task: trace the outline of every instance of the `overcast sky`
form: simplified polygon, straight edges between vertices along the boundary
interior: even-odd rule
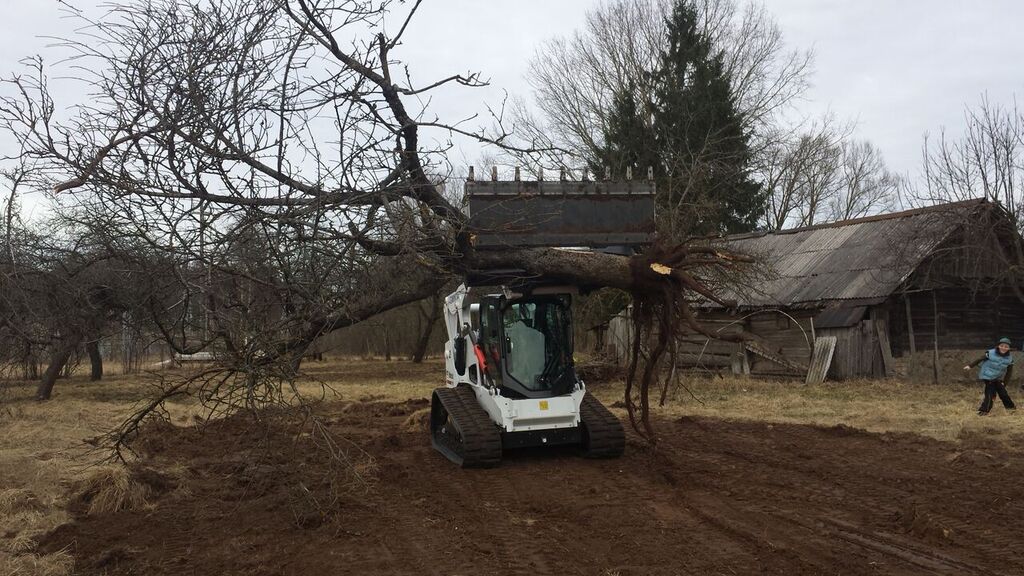
[[[1024,3],[1017,0],[984,1],[920,0],[767,0],[766,5],[778,20],[789,46],[815,51],[814,84],[799,108],[813,115],[831,110],[839,117],[858,121],[858,136],[869,139],[882,149],[890,166],[901,173],[917,173],[923,133],[936,133],[942,125],[955,132],[962,123],[963,104],[977,102],[984,91],[996,102],[1012,103],[1015,94],[1024,95]],[[455,70],[476,69],[490,76],[494,85],[518,94],[529,95],[523,77],[537,43],[554,36],[567,34],[581,25],[585,11],[597,3],[592,0],[487,0],[429,0],[423,6],[417,35],[407,43],[418,51],[416,60]],[[499,99],[502,92],[494,90],[489,98]]]
[[[968,1],[938,0],[767,0],[767,6],[779,21],[790,47],[813,49],[816,56],[812,88],[799,108],[810,114],[831,110],[839,117],[858,120],[858,135],[879,145],[891,167],[912,176],[917,172],[923,133],[945,127],[955,132],[962,123],[963,104],[977,102],[984,91],[996,102],[1011,104],[1016,94],[1024,94],[1024,36],[1019,32],[1024,19],[1024,3],[1016,0]],[[595,0],[426,0],[398,57],[407,61],[420,79],[474,70],[491,79],[493,87],[485,90],[451,90],[437,95],[432,105],[444,118],[480,110],[482,101],[499,102],[505,89],[512,95],[530,96],[522,76],[539,41],[570,33],[581,24],[585,11],[596,4]],[[55,0],[1,0],[4,33],[0,35],[0,68],[5,75],[15,68],[19,57],[41,52],[52,60],[57,56],[40,36],[67,33],[71,23],[60,19],[60,4]],[[477,151],[468,151],[451,159],[455,165],[476,159]],[[96,1],[68,0],[80,8],[95,5]]]

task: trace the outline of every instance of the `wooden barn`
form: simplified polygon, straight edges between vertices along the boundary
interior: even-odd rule
[[[1021,239],[1008,216],[999,206],[981,199],[776,232],[735,235],[722,239],[722,248],[758,257],[764,268],[740,287],[726,289],[726,300],[736,305],[728,309],[706,303],[699,304],[701,321],[714,333],[729,334],[743,331],[749,340],[742,344],[717,340],[695,333],[685,337],[679,358],[688,365],[760,374],[805,375],[816,339],[828,335],[837,337],[828,378],[881,377],[894,374],[894,358],[913,352],[965,349],[982,350],[1003,335],[1013,338],[1017,349],[1024,338],[1024,293],[1007,278],[1008,251]]]

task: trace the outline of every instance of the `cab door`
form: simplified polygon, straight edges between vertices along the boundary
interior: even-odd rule
[[[484,296],[480,302],[480,332],[477,344],[485,362],[487,376],[498,386],[502,385],[503,375],[502,356],[501,311],[503,296]]]

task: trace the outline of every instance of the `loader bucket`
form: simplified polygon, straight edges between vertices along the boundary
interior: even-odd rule
[[[653,182],[640,180],[613,181],[469,181],[465,184],[469,207],[469,223],[477,249],[497,249],[511,247],[576,247],[598,249],[613,247],[635,247],[652,243],[655,229],[655,188]]]

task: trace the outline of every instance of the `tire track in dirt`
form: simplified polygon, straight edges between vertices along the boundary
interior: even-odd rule
[[[348,405],[329,414],[333,430],[374,456],[378,479],[367,491],[347,496],[333,515],[296,515],[295,486],[312,486],[325,471],[317,454],[304,452],[289,438],[271,451],[281,465],[257,479],[260,490],[240,490],[232,472],[238,447],[247,445],[246,427],[227,420],[206,437],[175,430],[166,432],[166,449],[146,462],[154,468],[184,462],[196,473],[182,480],[187,489],[164,496],[145,512],[80,517],[41,540],[41,552],[72,545],[82,575],[244,574],[248,576],[343,574],[618,575],[735,574],[962,574],[995,575],[1024,573],[1023,561],[1014,557],[1016,520],[1024,510],[1024,490],[1010,485],[999,498],[977,487],[1021,476],[1024,468],[1018,454],[993,451],[993,458],[949,460],[952,445],[910,436],[875,435],[848,429],[690,419],[658,423],[663,439],[654,452],[632,438],[622,459],[607,461],[583,460],[570,451],[525,451],[508,453],[501,468],[460,471],[430,449],[426,433],[409,432],[402,424],[418,404],[389,406],[378,402],[372,406]],[[115,545],[134,553],[103,561]]]
[[[804,527],[811,536],[818,527],[831,525],[830,535],[864,548],[891,556],[913,566],[950,574],[963,573],[996,574],[1007,572],[999,570],[990,571],[968,561],[955,559],[945,554],[934,554],[921,551],[920,545],[910,544],[906,537],[867,530],[854,530],[852,520],[839,520],[840,516],[847,518],[878,516],[878,502],[901,502],[914,497],[912,493],[882,479],[868,480],[869,474],[858,474],[841,479],[842,484],[836,484],[837,478],[822,477],[816,469],[808,469],[807,458],[790,459],[775,457],[770,450],[748,450],[740,453],[731,448],[718,452],[700,452],[693,455],[696,460],[703,460],[703,469],[737,470],[744,465],[755,465],[761,473],[776,478],[784,474],[797,472],[803,479],[822,478],[820,482],[808,482],[800,487],[800,502],[816,504],[821,508],[803,507],[799,514],[787,514],[784,507],[768,507],[758,504],[771,499],[783,485],[779,481],[750,486],[734,494],[734,500],[748,503],[740,508],[765,514],[776,520],[787,519]],[[971,549],[1004,555],[1011,540],[1005,537],[993,539],[972,533],[972,525],[962,520],[933,513],[925,513],[931,518],[951,527],[960,536],[974,536]],[[741,472],[735,472],[737,478],[745,475]]]

